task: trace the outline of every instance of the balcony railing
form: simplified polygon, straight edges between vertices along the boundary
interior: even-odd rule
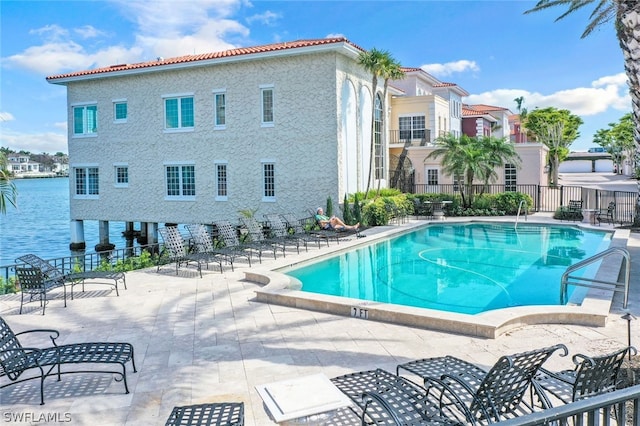
[[[410,143],[410,146],[425,146],[431,144],[431,133],[429,129],[414,129],[412,130],[390,130],[389,133],[390,141],[389,139],[389,144],[403,144]]]

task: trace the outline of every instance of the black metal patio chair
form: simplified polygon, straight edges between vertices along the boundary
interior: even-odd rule
[[[211,235],[203,224],[188,224],[186,227],[191,237],[191,242],[195,248],[195,252],[197,253],[206,255],[210,257],[210,261],[218,263],[219,262],[225,261],[229,263],[233,272],[234,270],[234,266],[233,264],[235,256],[228,250],[214,248],[213,239]]]
[[[496,422],[534,412],[540,407],[545,408],[545,400],[540,389],[533,379],[543,363],[557,350],[562,350],[562,357],[567,355],[568,351],[565,345],[558,345],[501,357],[488,372],[469,362],[450,356],[417,360],[398,365],[397,373],[403,370],[421,377],[428,394],[440,401],[440,409],[446,412],[458,421],[482,424]]]
[[[59,336],[59,331],[50,329],[35,329],[14,333],[4,319],[0,316],[0,377],[7,377],[10,383],[0,386],[2,388],[29,380],[40,379],[40,404],[44,405],[44,380],[50,376],[57,376],[60,382],[62,374],[79,373],[103,373],[115,375],[117,381],[122,381],[125,388],[125,393],[129,393],[126,375],[126,363],[130,361],[134,372],[137,372],[134,359],[134,349],[131,344],[122,342],[100,342],[78,343],[63,345],[57,345],[56,340]],[[29,334],[30,333],[47,333],[53,345],[46,347],[26,347],[21,344],[17,336]],[[78,370],[71,368],[62,370],[62,366],[66,367],[75,364],[111,365],[118,364],[122,370]],[[30,370],[36,371],[36,375],[28,375]]]
[[[64,306],[66,307],[66,287],[62,278],[56,279],[50,279],[46,277],[40,269],[29,266],[16,266],[15,271],[17,280],[21,293],[21,300],[19,314],[22,314],[25,295],[29,295],[29,301],[33,300],[36,295],[42,307],[42,314],[43,316],[48,302],[47,293],[56,288],[63,287]]]
[[[163,240],[165,251],[170,261],[175,263],[176,267],[176,275],[182,264],[188,265],[193,262],[197,264],[197,269],[202,279],[202,264],[208,265],[209,262],[214,261],[218,263],[220,268],[220,272],[223,273],[222,260],[218,258],[216,259],[206,253],[192,253],[187,251],[185,241],[176,226],[167,226],[158,230]],[[156,271],[160,270],[161,263],[159,262]]]
[[[309,243],[317,243],[319,249],[323,241],[329,246],[329,242],[327,238],[323,238],[315,233],[309,232],[313,226],[315,221],[311,218],[298,219],[293,213],[284,213],[280,215],[285,222],[289,231],[298,238],[302,239],[306,242],[305,247],[307,247]]]
[[[265,214],[264,218],[269,227],[270,235],[280,240],[286,246],[295,247],[298,253],[300,252],[300,245],[302,244],[307,252],[308,249],[306,240],[294,234],[290,233],[286,221],[282,218],[280,214]]]
[[[244,426],[244,402],[238,403],[208,403],[195,405],[174,407],[166,421],[165,426]]]
[[[357,408],[353,411],[362,418],[362,424],[389,425],[423,425],[439,426],[462,425],[458,421],[450,419],[444,416],[439,407],[438,401],[431,399],[425,390],[411,381],[382,369],[377,369],[343,375],[331,379],[332,383],[353,401]]]
[[[583,204],[583,200],[570,200],[567,206],[560,206],[560,219],[570,221],[579,221],[583,219],[582,210]]]
[[[259,262],[261,263],[261,261],[263,246],[260,244],[244,243],[239,240],[237,233],[236,228],[227,221],[216,221],[213,224],[217,232],[218,241],[223,245],[218,249],[230,253],[228,254],[234,257],[245,257],[251,267],[251,259],[254,252],[258,255]]]
[[[570,370],[565,370],[554,372],[541,368],[534,378],[535,382],[542,388],[547,398],[547,406],[553,405],[555,397],[563,403],[568,403],[616,390],[619,384],[619,373],[625,358],[630,354],[637,354],[636,350],[632,345],[601,356],[591,357],[581,354],[577,354],[572,357],[575,368]]]
[[[254,217],[243,217],[239,220],[248,233],[248,237],[253,245],[261,245],[265,249],[273,250],[274,259],[277,257],[276,252],[280,249],[285,257],[286,255],[286,244],[283,238],[276,237],[270,238],[265,237],[264,228]]]
[[[34,254],[27,254],[17,258],[15,262],[21,262],[39,270],[46,281],[52,281],[58,286],[62,284],[71,286],[71,300],[74,300],[74,289],[75,285],[81,284],[84,293],[86,280],[93,280],[93,282],[103,283],[107,280],[106,284],[111,285],[115,290],[117,296],[119,296],[119,292],[118,288],[119,282],[123,283],[125,289],[127,289],[126,276],[125,272],[110,270],[105,271],[91,270],[77,270],[65,271],[46,260]]]

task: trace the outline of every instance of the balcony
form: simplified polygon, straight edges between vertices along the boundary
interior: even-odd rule
[[[389,130],[389,148],[399,148],[404,147],[408,142],[409,146],[431,146],[431,133],[429,129],[415,129],[411,130]]]

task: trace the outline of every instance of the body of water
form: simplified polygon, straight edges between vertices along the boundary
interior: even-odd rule
[[[69,197],[69,178],[44,178],[42,179],[17,179],[13,181],[18,189],[18,208],[8,205],[6,215],[0,215],[0,265],[13,264],[17,257],[28,253],[32,253],[47,259],[69,256],[73,253],[69,250],[70,238]],[[87,252],[93,252],[95,245],[99,242],[98,221],[84,221],[84,229]],[[118,248],[125,248],[125,240],[122,234],[125,228],[124,222],[110,222],[110,242]]]

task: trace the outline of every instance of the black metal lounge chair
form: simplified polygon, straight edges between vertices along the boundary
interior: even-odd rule
[[[165,426],[244,426],[244,402],[238,403],[209,403],[187,406],[174,407],[167,420]]]
[[[331,227],[327,227],[323,228],[318,221],[314,210],[309,210],[310,214],[313,219],[315,229],[311,232],[328,239],[334,238],[338,245],[341,238],[346,238],[350,236],[354,235],[358,238],[362,238],[366,236],[366,235],[360,233],[361,228],[353,229],[335,229]]]
[[[217,233],[218,240],[222,242],[223,246],[221,249],[234,257],[246,257],[250,267],[251,265],[251,261],[252,253],[255,252],[258,254],[259,262],[261,263],[262,250],[264,247],[260,244],[242,243],[239,239],[235,228],[227,221],[218,221],[213,223]]]
[[[66,308],[66,287],[62,278],[58,279],[47,279],[40,269],[28,266],[28,267],[17,266],[15,269],[17,279],[21,292],[21,301],[19,313],[21,315],[23,307],[25,294],[29,294],[29,301],[33,300],[34,296],[38,296],[42,309],[42,313],[44,316],[46,305],[48,303],[47,296],[48,292],[56,288],[62,287],[64,295],[64,305]]]
[[[293,213],[285,213],[280,216],[285,222],[290,232],[297,237],[302,239],[306,242],[305,247],[308,246],[309,242],[317,243],[319,249],[323,241],[326,242],[327,246],[330,244],[327,238],[321,238],[321,236],[316,233],[309,232],[315,224],[314,220],[310,218],[304,219],[298,219]]]
[[[0,377],[7,377],[11,382],[0,386],[2,388],[25,381],[35,379],[40,379],[40,404],[44,405],[44,382],[47,377],[55,375],[60,382],[62,374],[75,373],[102,373],[113,374],[117,376],[116,380],[124,383],[125,393],[129,393],[126,377],[126,363],[130,361],[135,373],[134,349],[131,344],[119,342],[97,342],[57,345],[55,340],[59,337],[59,332],[51,329],[37,329],[14,333],[4,319],[0,316]],[[45,348],[23,347],[18,338],[18,336],[30,333],[48,333],[53,345]],[[64,372],[62,367],[72,364],[116,364],[121,366],[121,371],[87,370],[82,371],[73,369]],[[36,375],[25,377],[27,370],[37,370]]]
[[[202,264],[208,265],[209,262],[214,261],[218,263],[220,268],[220,272],[223,272],[221,259],[215,259],[207,253],[189,253],[186,248],[184,239],[180,233],[176,226],[167,226],[158,230],[163,240],[165,250],[170,261],[175,263],[176,267],[176,274],[178,274],[179,267],[183,264],[188,265],[188,263],[195,262],[200,276],[202,278]],[[158,262],[157,271],[160,270],[161,263]]]
[[[226,261],[230,264],[232,272],[234,269],[233,263],[234,257],[230,252],[223,250],[219,250],[213,246],[213,239],[211,235],[203,224],[190,224],[185,226],[191,236],[191,241],[195,248],[197,253],[207,255],[210,257],[210,261],[218,263],[219,262]]]
[[[299,254],[301,244],[303,245],[306,251],[308,251],[307,243],[305,239],[303,239],[296,235],[289,233],[288,227],[286,221],[282,218],[280,214],[265,214],[264,217],[269,227],[272,237],[276,238],[281,241],[287,246],[295,247]]]
[[[331,379],[332,383],[353,401],[358,408],[355,412],[362,420],[362,424],[389,425],[460,425],[461,423],[442,416],[437,400],[432,400],[423,388],[408,380],[382,369],[377,369],[343,375]]]
[[[278,249],[282,249],[283,256],[286,256],[286,243],[280,238],[269,238],[265,237],[263,227],[254,217],[241,217],[240,221],[243,227],[247,230],[251,243],[255,245],[261,245],[265,249],[269,249],[273,251],[274,259],[277,257],[276,253]]]
[[[543,363],[557,350],[561,350],[564,357],[569,353],[565,345],[558,345],[501,357],[488,372],[466,361],[450,356],[418,360],[398,365],[397,370],[398,374],[403,370],[421,377],[424,381],[425,388],[430,395],[441,401],[440,408],[448,413],[452,418],[462,422],[492,423],[530,413],[540,407],[547,408],[541,390],[533,379]],[[527,390],[530,396],[527,402]]]
[[[548,399],[546,405],[552,406],[554,402],[550,396],[555,397],[563,403],[568,403],[601,394],[616,390],[619,384],[619,373],[625,357],[631,353],[636,354],[636,349],[630,346],[602,356],[590,357],[580,354],[574,355],[572,359],[575,365],[575,369],[554,372],[541,368],[534,378],[535,382],[542,388]]]
[[[75,299],[73,292],[75,285],[81,284],[84,292],[86,280],[108,280],[107,284],[114,287],[117,296],[119,296],[118,286],[120,281],[123,283],[125,289],[127,289],[125,273],[120,271],[65,271],[61,268],[59,268],[47,261],[34,254],[27,254],[17,258],[16,261],[24,263],[39,271],[47,285],[57,286],[64,285],[70,285],[71,289],[71,300]],[[66,305],[66,293],[65,295],[65,307]]]

